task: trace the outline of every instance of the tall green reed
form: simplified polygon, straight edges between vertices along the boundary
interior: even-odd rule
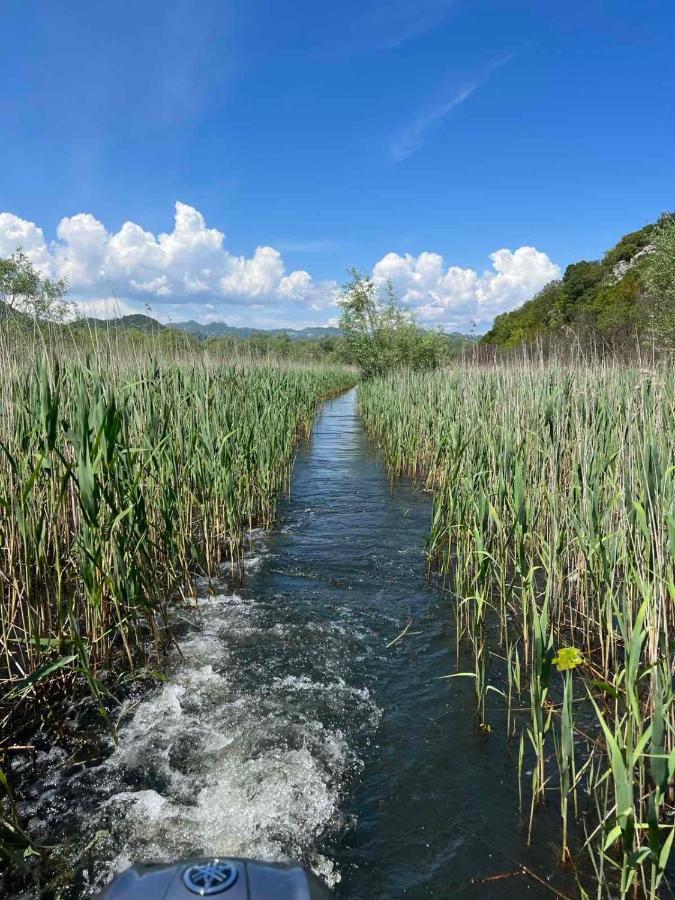
[[[308,429],[318,402],[354,382],[351,373],[337,369],[234,363],[202,357],[196,361],[147,353],[129,354],[110,345],[88,356],[44,349],[19,358],[6,347],[0,392],[0,746],[9,744],[12,730],[24,721],[52,716],[52,703],[68,696],[83,679],[97,698],[103,696],[102,673],[133,670],[161,651],[168,639],[167,602],[190,592],[193,575],[216,576],[223,562],[240,560],[249,528],[271,522],[279,492],[287,482],[296,442]]]
[[[508,735],[520,723],[520,768],[524,759],[523,730],[533,759],[530,812],[554,790],[560,798],[562,857],[568,858],[570,807],[588,833],[586,845],[598,875],[598,896],[636,896],[658,897],[663,888],[673,840],[673,779],[675,772],[675,708],[673,701],[675,599],[675,377],[666,369],[640,370],[604,364],[571,366],[525,365],[484,369],[468,367],[434,374],[397,374],[361,385],[358,401],[366,428],[377,439],[393,472],[412,475],[435,494],[429,549],[454,598],[458,635],[484,671],[486,653],[506,661],[500,676],[506,687]],[[563,672],[561,685],[551,674],[560,648],[578,653],[578,665]],[[512,705],[527,672],[529,687],[525,718]],[[479,724],[485,729],[487,687],[483,684],[478,710]],[[574,682],[583,682],[587,689],[574,691]]]

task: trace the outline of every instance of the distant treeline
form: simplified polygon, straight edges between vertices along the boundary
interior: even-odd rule
[[[162,350],[176,349],[182,352],[189,349],[196,354],[216,355],[262,359],[266,357],[299,362],[325,362],[333,364],[350,364],[356,362],[351,348],[344,335],[339,333],[313,337],[292,337],[284,332],[255,331],[245,336],[235,333],[216,336],[202,337],[178,328],[152,328],[141,326],[137,323],[119,323],[113,320],[104,327],[92,328],[88,321],[76,321],[59,327],[78,343],[95,345],[102,341],[122,342],[132,347],[155,347]],[[441,359],[449,360],[461,354],[472,341],[462,335],[433,333],[438,334],[437,338]]]

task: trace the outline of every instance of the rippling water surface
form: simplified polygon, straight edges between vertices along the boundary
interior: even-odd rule
[[[537,849],[526,850],[517,812],[516,763],[499,732],[485,738],[474,731],[471,682],[441,678],[455,670],[454,641],[447,597],[427,577],[424,546],[430,523],[431,499],[405,482],[391,483],[379,457],[363,436],[352,392],[329,403],[317,419],[311,440],[299,450],[289,497],[280,504],[277,529],[255,538],[244,587],[232,588],[225,577],[218,593],[202,598],[198,612],[190,614],[167,680],[127,710],[116,746],[104,762],[78,770],[59,768],[35,785],[26,808],[35,837],[69,839],[82,851],[77,891],[85,896],[130,861],[213,853],[303,859],[344,898],[451,897],[511,898],[555,896],[534,878],[514,874],[523,862],[544,881],[559,882],[555,848],[547,846],[547,823],[540,823]],[[387,647],[410,622],[406,636]]]

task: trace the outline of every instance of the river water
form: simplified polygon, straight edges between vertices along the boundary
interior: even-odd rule
[[[525,828],[518,819],[516,753],[507,749],[501,729],[486,737],[474,729],[472,681],[442,678],[456,670],[450,603],[438,584],[428,581],[424,547],[431,516],[431,499],[404,479],[392,483],[377,452],[364,437],[352,391],[328,403],[316,419],[311,439],[298,450],[289,496],[280,503],[276,529],[254,537],[243,588],[224,580],[181,625],[181,657],[176,654],[165,681],[128,708],[120,726],[118,745],[94,765],[72,766],[57,747],[38,763],[52,772],[34,785],[23,810],[37,839],[69,841],[77,875],[75,896],[86,896],[130,861],[214,853],[304,860],[345,899],[555,897],[555,891],[517,870],[523,862],[537,877],[572,894],[557,867],[556,828],[545,819],[536,823],[537,849],[525,848]]]

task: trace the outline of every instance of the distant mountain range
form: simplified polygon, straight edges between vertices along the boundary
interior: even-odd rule
[[[93,328],[132,329],[153,332],[157,332],[169,330],[186,332],[200,339],[215,338],[230,336],[241,339],[246,339],[258,335],[271,336],[285,334],[293,341],[310,340],[319,340],[329,337],[338,337],[342,334],[339,328],[331,326],[313,326],[300,329],[285,328],[265,329],[233,326],[223,322],[214,322],[203,324],[192,320],[164,325],[155,319],[143,314],[134,314],[110,319],[85,318],[79,322]],[[454,332],[445,334],[447,341],[458,349],[476,341],[476,336]]]
[[[132,314],[110,319],[87,318],[80,320],[80,324],[95,328],[115,329],[119,328],[155,332],[170,330],[187,332],[201,339],[229,336],[245,339],[257,334],[287,334],[291,340],[317,340],[327,337],[337,337],[341,333],[339,329],[331,326],[321,327],[317,326],[300,329],[285,328],[271,329],[261,329],[232,326],[222,322],[203,324],[193,321],[164,324],[149,316],[142,314]]]
[[[134,329],[144,331],[157,332],[165,330],[165,326],[161,323],[153,318],[143,314],[131,314],[125,316],[106,319],[100,319],[93,317],[86,317],[77,320],[75,324],[80,327],[84,326],[93,328],[108,329]]]
[[[214,322],[203,324],[191,320],[186,322],[170,323],[167,327],[176,330],[184,331],[203,338],[212,337],[219,337],[231,335],[242,338],[250,337],[255,334],[286,334],[293,340],[305,340],[320,339],[326,337],[338,337],[341,333],[338,328],[329,326],[316,326],[299,329],[286,328],[270,329],[261,329],[232,326],[222,322]]]
[[[249,339],[257,335],[264,336],[287,335],[292,342],[307,341],[318,341],[325,338],[335,338],[341,336],[341,330],[333,326],[313,326],[300,329],[287,328],[265,329],[233,326],[223,322],[199,323],[193,320],[176,323],[163,324],[154,318],[144,314],[131,314],[108,319],[92,317],[83,317],[69,323],[65,327],[76,329],[105,330],[129,330],[156,333],[175,331],[187,333],[201,340],[230,336],[242,340]],[[457,353],[478,340],[476,336],[453,332],[444,334],[450,348]],[[33,319],[24,313],[12,309],[0,301],[0,319],[11,318],[28,325],[33,324]]]

